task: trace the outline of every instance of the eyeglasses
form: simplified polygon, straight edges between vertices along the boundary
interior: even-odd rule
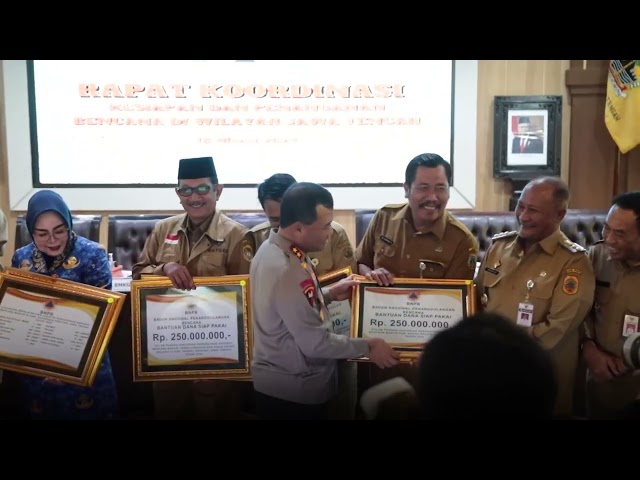
[[[209,193],[212,187],[206,184],[202,184],[196,187],[186,187],[188,186],[176,188],[176,192],[183,197],[188,197],[195,193],[199,195],[205,195]]]
[[[53,240],[58,240],[64,238],[68,233],[68,227],[58,227],[51,232],[42,230],[36,230],[33,235],[33,239],[40,241],[46,241],[50,238]]]

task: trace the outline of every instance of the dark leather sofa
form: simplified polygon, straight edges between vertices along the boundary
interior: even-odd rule
[[[478,240],[480,249],[478,259],[481,260],[491,243],[491,238],[496,234],[506,231],[517,230],[518,224],[514,212],[488,212],[458,211],[452,210],[453,214],[468,227]],[[569,239],[587,248],[602,238],[602,229],[607,210],[591,210],[569,209],[561,226],[562,231],[566,234]],[[367,228],[375,213],[375,210],[356,210],[356,238],[357,244],[361,241]]]

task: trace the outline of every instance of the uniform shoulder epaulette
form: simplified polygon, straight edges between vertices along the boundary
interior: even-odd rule
[[[270,227],[270,223],[267,221],[260,223],[252,227],[251,227],[250,231],[253,233],[255,233]]]
[[[492,237],[492,240],[497,240],[501,239],[510,238],[516,236],[518,232],[514,230],[515,231],[508,231],[502,232],[497,234]]]
[[[339,234],[345,233],[346,235],[346,231],[344,228],[339,222],[333,221],[332,220],[331,226],[334,231]]]
[[[588,251],[585,248],[578,244],[566,238],[562,240],[561,239],[560,243],[563,247],[572,252],[573,253],[584,252]]]
[[[398,204],[387,204],[382,207],[384,209],[391,209],[396,210],[402,208],[406,206],[406,203],[400,203]]]

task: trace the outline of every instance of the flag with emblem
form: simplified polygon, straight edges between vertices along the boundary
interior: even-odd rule
[[[609,65],[605,111],[605,123],[609,132],[622,154],[626,153],[640,144],[640,60],[611,60]]]

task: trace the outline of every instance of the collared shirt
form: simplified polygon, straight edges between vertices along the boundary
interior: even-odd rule
[[[308,255],[275,230],[271,230],[268,241],[262,244],[251,264],[250,276],[254,342],[252,369],[254,388],[261,393],[297,403],[314,404],[324,403],[337,393],[337,360],[359,357],[368,353],[368,344],[366,339],[334,334],[332,322],[322,296],[317,277],[311,267]]]
[[[327,243],[322,251],[307,253],[316,272],[320,276],[330,272],[350,267],[353,273],[357,273],[354,252],[350,241],[344,228],[337,222],[333,221],[331,225],[333,232],[330,239]],[[269,222],[264,222],[253,227],[251,231],[254,235],[256,247],[256,251],[264,242],[268,240],[271,229]]]
[[[624,315],[640,316],[640,264],[630,264],[626,262],[611,259],[609,251],[603,241],[598,241],[589,250],[589,259],[591,260],[596,277],[595,298],[594,305],[585,323],[585,334],[596,342],[600,349],[618,357],[622,357],[622,347],[627,337],[623,336]]]
[[[190,250],[195,246],[209,228],[213,219],[215,215],[214,211],[205,221],[196,227],[194,227],[191,219],[187,216],[186,228],[185,228],[189,242],[189,246]]]
[[[419,232],[414,228],[409,203],[387,205],[377,211],[356,251],[356,261],[374,269],[384,267],[397,277],[410,278],[424,278],[443,279],[473,279],[476,267],[477,255],[479,248],[477,240],[467,227],[446,210],[427,232]]]
[[[139,279],[142,274],[164,275],[163,268],[166,263],[175,262],[185,266],[192,276],[214,276],[240,274],[247,274],[255,250],[253,236],[245,226],[218,211],[216,211],[206,231],[195,245],[190,249],[187,234],[187,214],[181,214],[158,221],[146,242],[138,261],[132,269],[134,279]]]
[[[500,314],[516,324],[520,302],[533,305],[532,326],[524,328],[550,353],[558,380],[558,391],[555,414],[561,416],[570,416],[573,408],[573,395],[579,350],[579,331],[593,301],[595,277],[584,247],[571,242],[559,229],[524,252],[515,231],[495,235],[484,257],[476,278],[477,295],[481,297],[485,310]]]

